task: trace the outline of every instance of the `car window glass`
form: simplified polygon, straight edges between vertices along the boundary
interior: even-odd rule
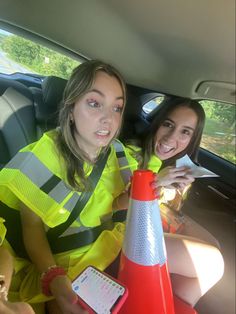
[[[200,101],[200,102],[204,109],[206,116],[206,121],[201,143],[201,147],[235,164],[236,162],[235,150],[236,138],[235,127],[236,129],[235,121],[236,107],[234,104],[230,104],[214,101],[206,100]]]
[[[145,113],[148,114],[150,113],[163,101],[165,96],[161,94],[159,95],[153,99],[152,99],[146,103],[144,104],[143,108],[142,108]]]
[[[46,76],[53,75],[68,79],[71,73],[72,69],[76,67],[80,62],[58,52],[50,48],[50,49],[44,46],[33,41],[14,34],[5,31],[0,28],[0,73],[7,74],[12,74],[17,72],[26,73],[30,73],[42,75]]]

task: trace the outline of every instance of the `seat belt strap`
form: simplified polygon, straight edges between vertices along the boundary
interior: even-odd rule
[[[91,244],[96,241],[100,234],[105,230],[112,230],[114,226],[114,224],[111,220],[106,222],[105,222],[100,225],[81,232],[76,233],[62,237],[62,236],[57,238],[56,240],[54,239],[48,239],[51,249],[54,254],[63,252],[68,250],[77,249],[84,246]]]
[[[101,176],[106,164],[108,157],[110,153],[110,149],[104,154],[100,155],[100,156],[89,177],[89,179],[92,185],[92,190],[88,191],[82,192],[80,196],[68,218],[65,222],[55,227],[48,230],[47,235],[47,236],[49,243],[53,243],[53,241],[57,241],[58,237],[66,231],[70,226],[77,218],[89,200]]]
[[[114,140],[113,142],[113,146],[115,147],[117,159],[119,164],[120,169],[120,173],[122,178],[125,185],[125,186],[129,183],[132,173],[130,169],[128,161],[126,157],[123,144],[117,140]]]
[[[116,150],[116,154],[120,168],[120,173],[122,178],[125,185],[126,186],[130,181],[130,177],[133,175],[129,167],[128,169],[129,164],[125,154],[124,147],[119,141],[114,141],[114,143],[113,144]],[[114,223],[117,222],[124,222],[126,219],[127,213],[127,209],[122,209],[115,211],[112,216],[112,219]],[[126,167],[125,169],[123,168]]]

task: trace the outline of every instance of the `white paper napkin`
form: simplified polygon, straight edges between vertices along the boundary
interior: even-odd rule
[[[192,161],[187,154],[186,155],[176,161],[176,167],[180,167],[185,166],[190,168],[191,169],[191,173],[195,178],[210,177],[220,177],[217,174],[203,167],[199,166],[198,166],[192,162]]]

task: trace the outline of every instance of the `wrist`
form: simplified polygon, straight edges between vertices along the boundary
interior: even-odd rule
[[[42,273],[40,280],[41,280],[41,288],[44,295],[48,296],[52,296],[52,292],[51,291],[50,286],[54,279],[59,276],[66,276],[66,272],[64,268],[56,265],[52,265],[54,266],[50,266],[46,271]]]

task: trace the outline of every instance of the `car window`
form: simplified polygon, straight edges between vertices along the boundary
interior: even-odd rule
[[[72,69],[76,67],[80,62],[71,58],[43,45],[28,39],[22,37],[12,33],[7,32],[1,29],[0,30],[0,73],[7,74],[12,74],[17,72],[38,74],[44,76],[53,75],[68,79],[71,73]]]
[[[144,104],[142,110],[143,108],[143,111],[147,114],[151,113],[164,99],[165,96],[161,94],[159,95],[153,99],[152,99]]]
[[[206,121],[201,143],[201,147],[235,164],[236,164],[235,148],[236,140],[236,131],[235,119],[236,107],[234,104],[230,104],[214,101],[206,100],[200,101],[200,102],[204,109],[206,116]]]

